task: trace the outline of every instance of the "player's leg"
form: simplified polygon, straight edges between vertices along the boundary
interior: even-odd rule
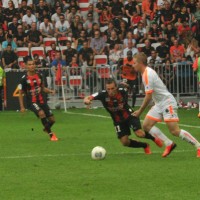
[[[146,143],[134,140],[129,138],[129,136],[131,133],[127,123],[121,123],[123,124],[119,124],[115,126],[116,131],[118,136],[118,138],[123,146],[129,147],[132,148],[144,148],[144,150],[146,154],[150,154],[151,153],[149,145]]]
[[[170,121],[166,122],[167,125],[170,132],[174,135],[181,138],[182,139],[191,144],[197,148],[197,157],[200,157],[200,144],[197,139],[192,136],[191,133],[190,133],[187,131],[179,128],[178,122],[168,122]]]
[[[50,129],[51,133],[51,134],[50,136],[52,141],[57,141],[58,139],[55,134],[55,133],[52,132],[51,128],[55,122],[55,119],[53,114],[51,110],[47,104],[42,104],[44,105],[41,105],[42,110],[43,110],[48,121],[48,125]],[[49,131],[47,130],[45,126],[44,130],[47,132]]]
[[[147,132],[144,132],[141,127],[141,123],[139,118],[134,116],[130,116],[132,117],[129,117],[129,127],[133,129],[134,132],[138,137],[143,138],[149,139],[153,141],[160,147],[162,147],[163,143],[162,142],[159,138],[153,136]]]
[[[171,140],[165,135],[164,134],[160,129],[155,126],[156,123],[162,121],[162,113],[160,111],[161,109],[156,106],[153,106],[149,112],[147,114],[144,120],[143,124],[143,128],[145,132],[148,132],[153,136],[157,138],[158,138],[163,141],[166,147],[164,153],[163,151],[162,157],[165,157],[169,155],[176,146],[176,144],[174,144],[172,140]]]

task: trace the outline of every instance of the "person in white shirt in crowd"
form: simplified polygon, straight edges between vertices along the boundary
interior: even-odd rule
[[[123,46],[124,48],[128,47],[128,41],[131,40],[132,40],[133,43],[136,43],[136,41],[133,37],[133,33],[130,31],[128,32],[127,33],[126,37],[123,41]]]
[[[54,13],[51,17],[52,24],[55,26],[56,22],[60,20],[60,15],[62,14],[62,10],[60,6],[59,6],[57,7],[56,8],[56,13]]]
[[[32,23],[35,22],[36,22],[36,17],[33,13],[32,15],[32,9],[30,8],[28,8],[26,12],[27,14],[23,16],[22,21],[24,30],[29,30],[31,26]]]
[[[139,52],[137,48],[135,47],[135,43],[131,42],[133,41],[131,40],[128,41],[128,45],[123,51],[123,56],[126,57],[127,56],[127,52],[130,51],[132,51],[132,54],[133,56]]]
[[[8,8],[8,6],[9,8],[8,3],[10,0],[2,0],[3,5],[1,6],[4,8]],[[18,0],[12,0],[12,1],[14,4],[15,8],[18,8],[19,6]]]
[[[152,59],[154,60],[154,64],[158,64],[163,62],[162,61],[161,59],[157,54],[156,50],[151,50],[151,56],[147,57],[147,63],[149,64]]]
[[[55,26],[55,37],[61,37],[70,36],[70,37],[72,36],[71,31],[70,25],[68,21],[64,19],[66,18],[65,17],[64,14],[60,14],[59,19],[56,23]]]
[[[49,23],[49,19],[48,17],[44,17],[44,21],[41,23],[40,24],[39,29],[42,34],[43,37],[53,37],[54,35],[54,30],[53,25],[50,21]]]

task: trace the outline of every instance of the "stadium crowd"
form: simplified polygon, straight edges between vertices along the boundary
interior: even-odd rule
[[[106,55],[108,64],[112,67],[118,64],[119,60],[127,57],[127,53],[131,50],[133,56],[139,52],[144,52],[148,57],[148,64],[151,66],[162,63],[163,71],[169,74],[171,69],[167,67],[172,63],[183,62],[188,61],[193,62],[200,52],[200,1],[196,0],[112,0],[105,1],[101,0],[8,0],[2,0],[0,3],[0,33],[1,55],[2,67],[12,69],[23,68],[23,63],[21,58],[25,55],[20,53],[20,49],[27,48],[29,53],[36,61],[38,67],[52,67],[52,73],[60,62],[57,60],[61,60],[64,67],[69,66],[69,72],[73,74],[79,73],[79,70],[73,70],[81,66],[82,73],[91,76],[95,76],[91,69],[96,67],[95,55]],[[41,48],[43,51],[41,55]]]

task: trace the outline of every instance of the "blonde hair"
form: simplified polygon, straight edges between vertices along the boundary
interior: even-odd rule
[[[145,55],[142,51],[141,53],[139,53],[135,55],[134,56],[134,57],[137,61],[139,63],[143,63],[141,64],[147,65],[147,58],[146,53]]]

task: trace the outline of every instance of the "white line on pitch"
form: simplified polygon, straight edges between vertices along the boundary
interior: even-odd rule
[[[68,157],[72,156],[70,157],[77,156],[90,156],[90,155],[89,151],[88,153],[79,153],[75,154],[77,153],[61,154],[53,154],[37,155],[30,155],[8,156],[1,156],[0,159],[24,159],[31,158],[48,157]],[[144,152],[140,151],[142,152],[122,152],[108,153],[108,155],[117,155],[134,154],[144,154]],[[174,150],[173,153],[181,153],[188,152],[192,152],[195,150]],[[153,151],[152,155],[153,154],[162,154],[162,152],[158,151]]]
[[[69,112],[65,112],[69,114],[80,115],[93,117],[97,117],[102,118],[111,119],[111,117],[102,115],[91,114],[85,113],[77,113],[71,112],[67,111]],[[195,128],[200,129],[200,126],[196,126],[184,124],[179,124],[179,125],[184,127]],[[159,122],[159,124],[161,124],[165,125],[165,123],[163,122]],[[143,121],[142,119],[141,121]]]

